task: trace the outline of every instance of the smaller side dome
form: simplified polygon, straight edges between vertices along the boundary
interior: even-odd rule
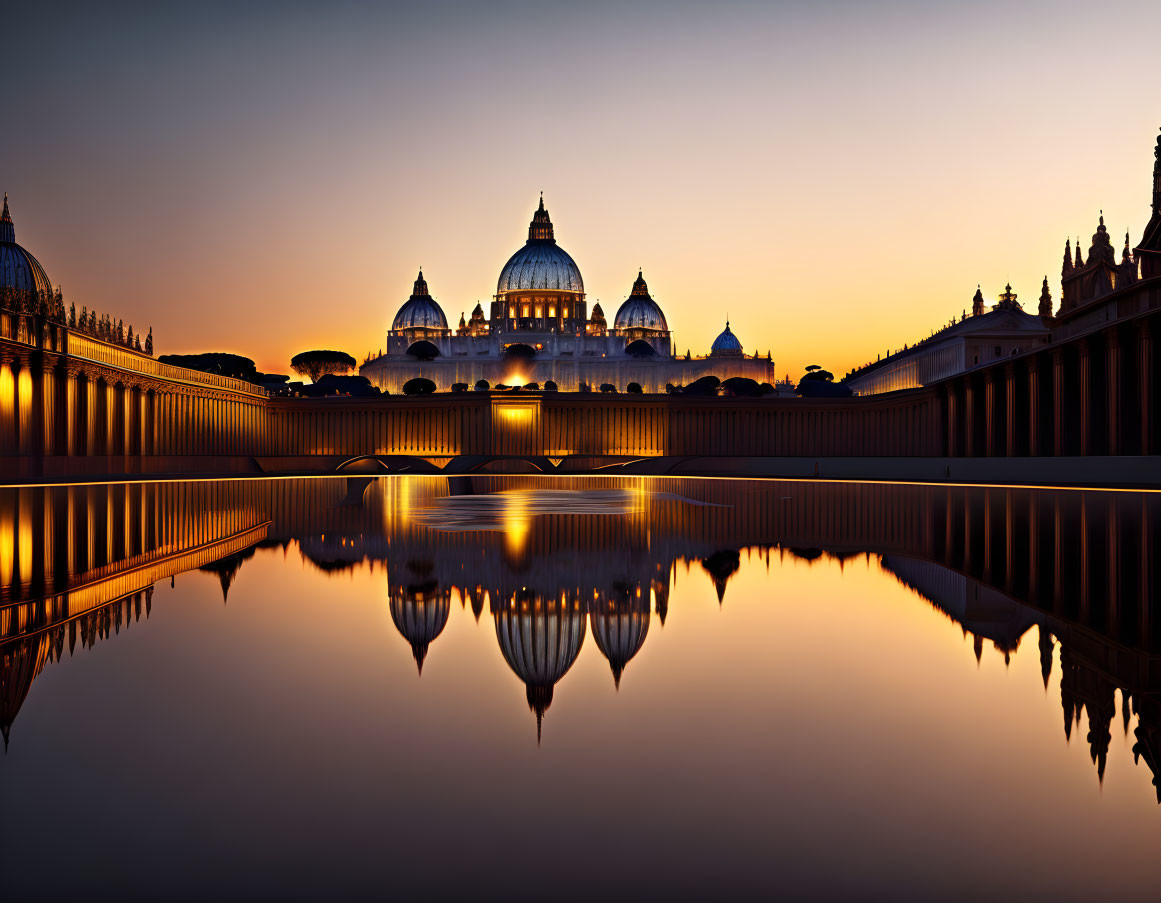
[[[614,328],[619,331],[639,330],[657,333],[668,331],[667,322],[660,307],[651,297],[640,270],[638,276],[634,283],[630,296],[620,307],[615,317]]]
[[[392,331],[419,329],[445,333],[449,331],[447,320],[439,304],[429,295],[427,283],[421,269],[414,284],[412,296],[401,306],[394,319],[391,327]]]
[[[727,319],[725,330],[715,339],[711,347],[711,356],[718,357],[739,357],[743,355],[743,349],[740,341],[732,332]]]

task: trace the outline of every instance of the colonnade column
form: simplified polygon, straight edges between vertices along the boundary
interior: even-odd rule
[[[109,385],[102,377],[97,378],[94,389],[93,410],[94,419],[93,440],[93,453],[99,456],[107,456],[111,454],[109,444]]]
[[[946,455],[955,456],[958,452],[958,445],[957,418],[958,414],[957,395],[958,381],[952,381],[946,384],[946,430],[947,442]]]
[[[995,398],[996,394],[994,377],[990,369],[984,372],[985,412],[985,445],[984,454],[990,456],[996,454],[995,417]]]
[[[1064,403],[1063,399],[1064,379],[1063,352],[1059,348],[1052,351],[1052,385],[1053,407],[1052,415],[1053,437],[1053,455],[1058,456],[1063,455],[1064,438],[1063,421]]]
[[[19,451],[18,426],[18,402],[16,388],[17,377],[16,358],[5,356],[0,358],[0,454],[13,455]]]
[[[972,384],[972,378],[968,375],[964,380],[964,452],[965,456],[970,457],[976,453],[974,437],[975,427],[975,391]]]
[[[157,395],[154,389],[149,389],[146,394],[144,400],[144,440],[142,453],[148,455],[156,455],[156,409]]]
[[[1013,364],[1009,363],[1003,369],[1005,408],[1004,412],[1005,448],[1005,453],[1009,458],[1017,455],[1016,436],[1015,397],[1015,369]]]
[[[1080,433],[1079,454],[1083,456],[1088,455],[1091,449],[1092,405],[1091,391],[1092,387],[1091,358],[1089,341],[1086,337],[1078,342],[1078,358]]]
[[[1043,414],[1040,409],[1039,392],[1039,359],[1034,356],[1029,358],[1027,376],[1028,406],[1028,455],[1037,456],[1042,453],[1040,446],[1040,418]]]
[[[1120,425],[1119,418],[1121,352],[1119,338],[1115,326],[1106,333],[1107,444],[1107,454],[1116,455],[1120,453],[1119,429]]]
[[[62,360],[55,368],[53,384],[54,394],[53,416],[54,420],[54,441],[51,453],[58,455],[70,455],[74,446],[72,409],[70,405],[70,399],[73,394],[74,377],[66,363]]]
[[[1151,327],[1148,320],[1140,320],[1136,325],[1138,368],[1138,384],[1136,388],[1139,393],[1140,441],[1139,455],[1150,455],[1153,451],[1152,425],[1154,381],[1154,359]]]

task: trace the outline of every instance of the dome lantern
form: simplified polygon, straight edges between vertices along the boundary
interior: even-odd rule
[[[530,223],[528,240],[555,243],[553,224],[543,202],[543,193],[541,193],[539,205]]]
[[[10,212],[7,193],[5,191],[3,201],[3,209],[0,215],[0,241],[15,243],[14,231],[14,227]]]

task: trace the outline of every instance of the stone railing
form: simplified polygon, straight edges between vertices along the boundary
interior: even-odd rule
[[[118,345],[101,341],[69,329],[67,340],[67,352],[74,357],[168,380],[215,387],[262,397],[267,394],[264,389],[246,381],[216,374],[212,374],[159,362],[154,358],[141,352]]]

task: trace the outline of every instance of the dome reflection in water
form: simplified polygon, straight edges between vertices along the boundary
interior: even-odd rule
[[[440,825],[467,875],[480,873],[519,834],[535,882],[557,880],[553,851],[585,843],[612,819],[635,838],[629,849],[608,849],[600,878],[579,876],[561,895],[596,894],[610,877],[629,892],[762,892],[774,863],[787,890],[824,895],[889,888],[910,862],[932,864],[913,876],[916,896],[983,891],[997,872],[956,867],[964,848],[1005,871],[1008,892],[1142,894],[1152,886],[1161,820],[1161,621],[1156,610],[1160,495],[1143,493],[739,481],[588,479],[482,476],[96,485],[0,491],[0,724],[8,752],[0,762],[6,821],[0,864],[16,891],[30,891],[25,863],[39,862],[37,892],[68,893],[74,872],[113,892],[154,885],[192,853],[201,865],[184,889],[198,894],[245,872],[261,875],[262,892],[299,897],[334,889],[336,869],[353,894],[385,885],[413,894],[453,895],[479,886],[444,872],[417,825]],[[123,833],[147,821],[141,860],[122,865],[100,855],[90,838]],[[70,800],[68,820],[43,802],[62,793]],[[305,864],[292,877],[273,866],[289,857]],[[281,814],[291,798],[300,818]],[[48,868],[66,857],[77,869]]]

